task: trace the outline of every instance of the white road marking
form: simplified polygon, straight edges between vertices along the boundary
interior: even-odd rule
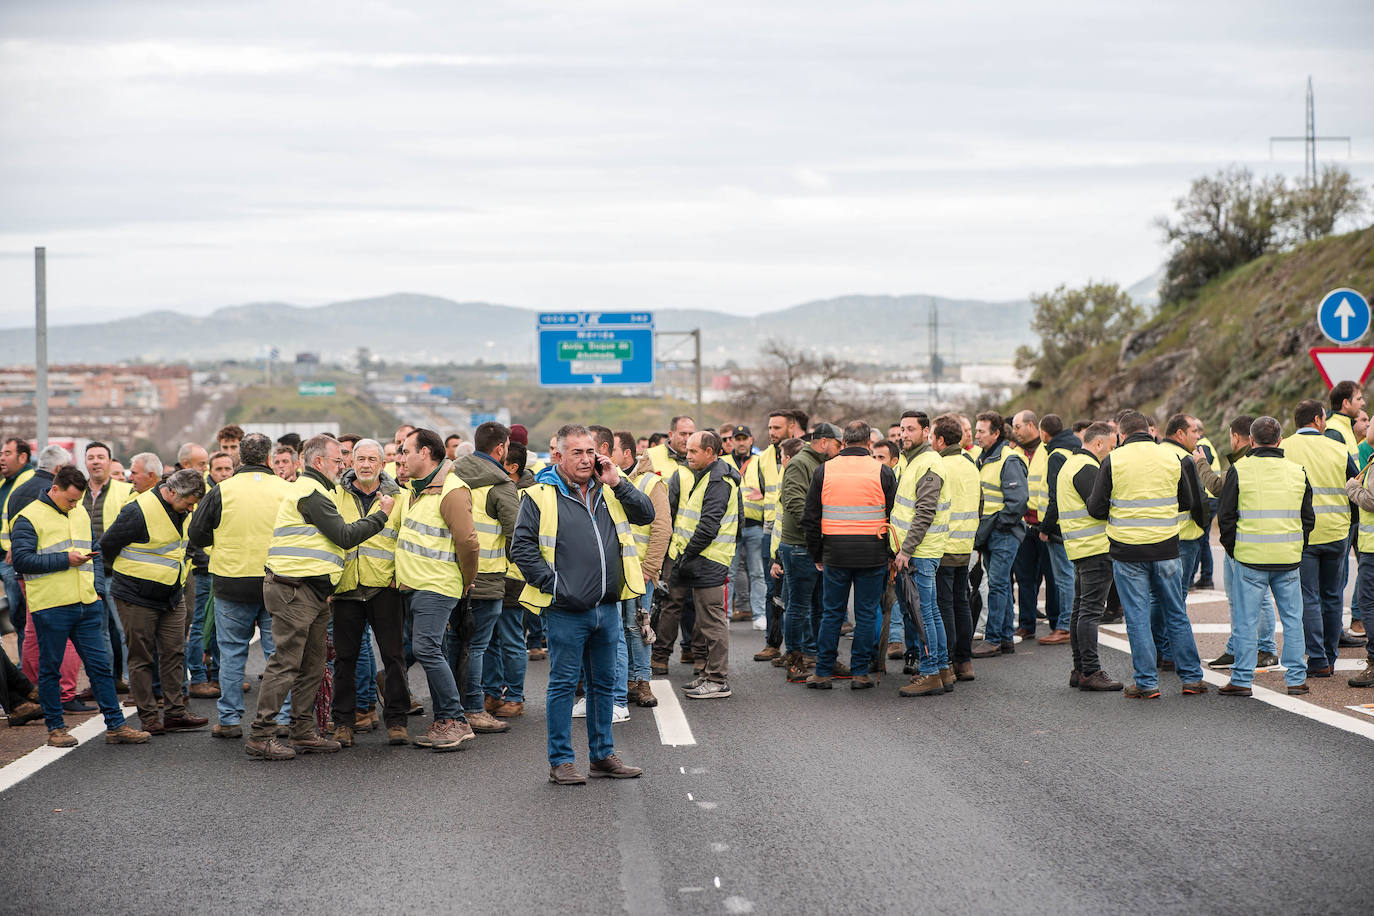
[[[667,679],[655,679],[650,682],[651,688],[658,702],[653,709],[662,744],[669,746],[691,746],[697,743],[671,681]]]
[[[1292,696],[1252,684],[1253,699],[1374,741],[1374,721],[1366,723],[1339,712],[1321,707],[1297,697]],[[1099,644],[1130,655],[1130,646],[1126,640],[1099,633]],[[1224,674],[1204,668],[1204,681],[1217,687],[1223,686],[1229,682],[1229,675]]]
[[[0,793],[6,791],[43,768],[75,750],[76,748],[58,748],[44,745],[0,768]],[[105,723],[102,715],[97,715],[70,730],[70,734],[78,740],[78,747],[105,731]]]

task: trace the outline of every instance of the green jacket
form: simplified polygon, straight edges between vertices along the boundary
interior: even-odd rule
[[[779,489],[779,508],[778,517],[781,528],[781,543],[788,545],[805,548],[806,540],[801,521],[805,510],[807,497],[814,473],[827,459],[809,444],[789,461],[783,472]]]

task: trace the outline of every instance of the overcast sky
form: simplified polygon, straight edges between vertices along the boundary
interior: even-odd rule
[[[1164,255],[1153,221],[1198,176],[1232,163],[1300,176],[1302,145],[1288,144],[1269,159],[1269,135],[1302,133],[1305,77],[1315,77],[1318,133],[1352,135],[1354,159],[1336,144],[1322,150],[1374,182],[1374,3],[1364,0],[1109,3],[977,2],[558,0],[554,2],[72,2],[0,2],[0,326],[32,321],[34,245],[48,246],[51,321],[66,322],[170,308],[202,313],[222,305],[271,300],[310,304],[402,291],[543,308],[717,308],[749,314],[845,293],[923,293],[999,300],[1098,277],[1128,285],[1153,272]]]

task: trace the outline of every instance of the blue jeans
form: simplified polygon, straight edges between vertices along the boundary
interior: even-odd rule
[[[628,638],[623,625],[623,607],[622,609],[622,626],[618,629],[614,671],[613,706],[625,708],[628,704]],[[586,673],[584,670],[584,683]]]
[[[646,581],[646,593],[638,598],[621,602],[621,609],[626,649],[626,681],[647,681],[651,679],[651,645],[645,643],[640,634],[639,628],[635,626],[636,612],[642,608],[648,612],[654,588],[653,582]],[[621,696],[618,680],[617,697]]]
[[[24,605],[24,596],[18,581],[18,576],[11,565],[3,560],[3,552],[0,552],[0,578],[3,582],[4,591],[8,601],[10,620],[16,631],[17,641],[18,664],[22,665],[22,650],[24,639],[25,616],[23,611]]]
[[[1341,568],[1348,544],[1345,540],[1308,546],[1303,550],[1300,568],[1301,585],[1303,604],[1303,626],[1309,663],[1312,668],[1333,667],[1338,656],[1338,645],[1343,623]]]
[[[373,647],[372,631],[369,623],[365,623],[355,672],[356,708],[373,708],[377,702],[376,676],[378,672],[376,656]]]
[[[588,674],[586,685],[587,705],[586,723],[590,758],[594,761],[604,760],[614,753],[612,728],[615,660],[619,639],[623,637],[623,625],[618,602],[608,602],[586,612],[571,612],[548,608],[543,613],[550,662],[546,700],[547,753],[551,767],[576,761],[571,739],[572,707],[579,676],[584,666]]]
[[[523,689],[528,662],[528,656],[524,631],[524,618],[528,613],[522,606],[504,607],[495,624],[492,640],[488,646],[483,662],[482,683],[484,693],[495,698],[517,703],[524,703]]]
[[[1057,610],[1049,605],[1049,592],[1047,589],[1047,612],[1052,630],[1070,631],[1074,600],[1074,564],[1068,557],[1063,543],[1051,541],[1043,545],[1046,551],[1050,572],[1055,581],[1055,591],[1058,599]]]
[[[211,574],[207,572],[196,572],[193,578],[195,590],[194,613],[190,624],[185,652],[185,666],[186,674],[192,684],[218,680],[219,673],[218,669],[219,655],[217,642],[208,647],[211,660],[208,669],[205,662],[206,648],[204,641],[204,627],[208,603],[211,592],[212,582]]]
[[[473,629],[470,636],[467,675],[463,691],[462,701],[465,712],[474,713],[482,711],[484,707],[484,698],[482,683],[485,654],[492,640],[494,626],[501,613],[503,598],[471,600],[471,612],[473,620]]]
[[[813,597],[820,575],[809,552],[803,547],[781,544],[778,553],[787,581],[788,592],[784,623],[785,648],[790,652],[801,652],[806,655],[815,656],[817,652],[817,635],[812,623]]]
[[[817,643],[817,662],[815,671],[818,676],[830,676],[835,664],[841,627],[848,617],[847,609],[851,586],[853,590],[855,626],[852,636],[850,667],[855,676],[868,674],[874,652],[883,650],[879,645],[881,616],[880,605],[882,590],[885,583],[886,566],[857,568],[827,566],[822,574],[824,603],[819,637]]]
[[[1122,603],[1130,646],[1136,686],[1145,689],[1157,688],[1156,645],[1151,626],[1151,600],[1156,602],[1173,650],[1177,671],[1184,684],[1202,681],[1202,670],[1190,622],[1187,617],[1178,558],[1148,562],[1113,561],[1114,580]]]
[[[272,636],[271,618],[262,602],[246,603],[217,598],[215,631],[221,661],[220,674],[221,693],[216,705],[220,725],[240,725],[244,712],[244,695],[243,686],[248,652],[255,625],[260,633],[260,645],[265,658],[270,658],[275,648]],[[277,717],[278,724],[287,725],[290,721],[290,700],[289,695]]]
[[[445,635],[452,613],[457,606],[458,599],[430,591],[413,591],[410,597],[410,607],[412,618],[412,648],[415,658],[425,672],[434,708],[434,721],[454,719],[466,722],[454,671],[445,653]]]
[[[65,727],[60,695],[60,669],[69,639],[86,669],[94,696],[101,711],[108,729],[119,728],[125,721],[115,689],[110,664],[110,649],[101,629],[100,621],[105,609],[102,601],[89,604],[74,604],[46,609],[29,615],[30,624],[34,626],[39,652],[39,669],[38,690],[48,730]]]
[[[985,550],[985,568],[988,591],[987,620],[984,630],[986,640],[996,642],[1013,640],[1015,627],[1011,580],[1012,567],[1020,547],[1020,542],[1012,532],[995,530],[990,533]]]
[[[744,566],[750,582],[749,597],[750,610],[753,620],[763,619],[766,615],[767,581],[764,561],[769,542],[768,535],[764,527],[760,525],[752,525],[740,529],[740,549],[742,553]]]
[[[1271,592],[1284,628],[1282,663],[1286,669],[1285,680],[1289,686],[1305,682],[1307,667],[1304,658],[1304,642],[1300,635],[1303,627],[1303,607],[1299,570],[1275,571],[1261,570],[1242,564],[1237,564],[1236,577],[1239,588],[1233,625],[1233,637],[1236,649],[1234,665],[1231,670],[1231,683],[1241,686],[1250,686],[1253,681],[1258,649],[1257,634],[1263,601]]]
[[[1275,613],[1271,592],[1267,589],[1262,592],[1257,622],[1258,630],[1258,650],[1277,655]],[[1236,577],[1236,571],[1240,564],[1227,554],[1223,560],[1224,588],[1230,600],[1232,621],[1225,652],[1234,658],[1236,654],[1235,634],[1236,628],[1236,605],[1239,599],[1239,582]]]
[[[912,612],[919,612],[926,637],[926,652],[919,654],[918,673],[922,675],[932,674],[950,666],[947,634],[937,600],[936,577],[940,560],[932,558],[913,558],[909,562],[908,573],[916,586],[921,607]]]

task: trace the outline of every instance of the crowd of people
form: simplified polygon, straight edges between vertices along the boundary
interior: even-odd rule
[[[674,656],[693,671],[681,694],[689,700],[729,699],[731,620],[763,634],[755,660],[782,668],[786,682],[817,690],[877,688],[890,659],[903,662],[902,697],[938,697],[975,678],[974,663],[1014,654],[1019,641],[1067,646],[1068,687],[1157,699],[1162,671],[1176,671],[1184,696],[1207,693],[1203,665],[1231,673],[1220,694],[1250,696],[1256,668],[1283,662],[1288,694],[1308,693],[1308,678],[1332,677],[1339,647],[1366,645],[1363,616],[1374,600],[1374,528],[1358,512],[1374,512],[1368,425],[1361,388],[1342,381],[1328,397],[1296,404],[1290,436],[1276,417],[1234,417],[1222,455],[1192,415],[1156,419],[1134,410],[1070,424],[1056,414],[982,412],[973,417],[908,410],[884,432],[861,420],[812,423],[802,410],[780,407],[766,417],[766,445],[742,424],[699,430],[691,416],[672,417],[668,432],[645,437],[590,424],[560,427],[540,461],[524,427],[483,422],[469,440],[403,424],[388,443],[354,435],[270,438],[230,424],[218,432],[215,451],[187,442],[168,467],[152,452],[130,456],[126,471],[105,443],[89,442],[78,465],[66,448],[9,438],[0,449],[0,573],[19,642],[18,666],[3,652],[0,698],[11,726],[43,719],[52,747],[76,746],[63,713],[101,711],[109,744],[143,744],[156,735],[208,728],[187,698],[215,699],[214,738],[240,740],[247,755],[270,760],[337,751],[378,730],[389,743],[449,752],[524,715],[527,664],[548,660],[545,714],[550,782],[581,785],[571,737],[573,718],[586,717],[590,774],[627,779],[641,774],[617,755],[611,729],[636,707],[653,707]],[[1214,587],[1210,530],[1214,518],[1225,553],[1222,576],[1231,611],[1231,640],[1219,658],[1201,660],[1184,604],[1189,589]],[[1101,623],[1124,617],[1133,671],[1123,682],[1105,667],[1097,646]],[[428,684],[432,715],[423,732],[407,722],[425,711],[410,693],[408,671],[418,663]],[[1342,604],[1353,549],[1359,576],[1348,630]],[[245,671],[255,637],[267,663],[256,689]],[[1349,684],[1374,687],[1374,655]],[[124,716],[120,694],[137,710],[138,727]],[[1041,589],[1049,632],[1037,632]],[[82,665],[90,687],[76,690]]]

